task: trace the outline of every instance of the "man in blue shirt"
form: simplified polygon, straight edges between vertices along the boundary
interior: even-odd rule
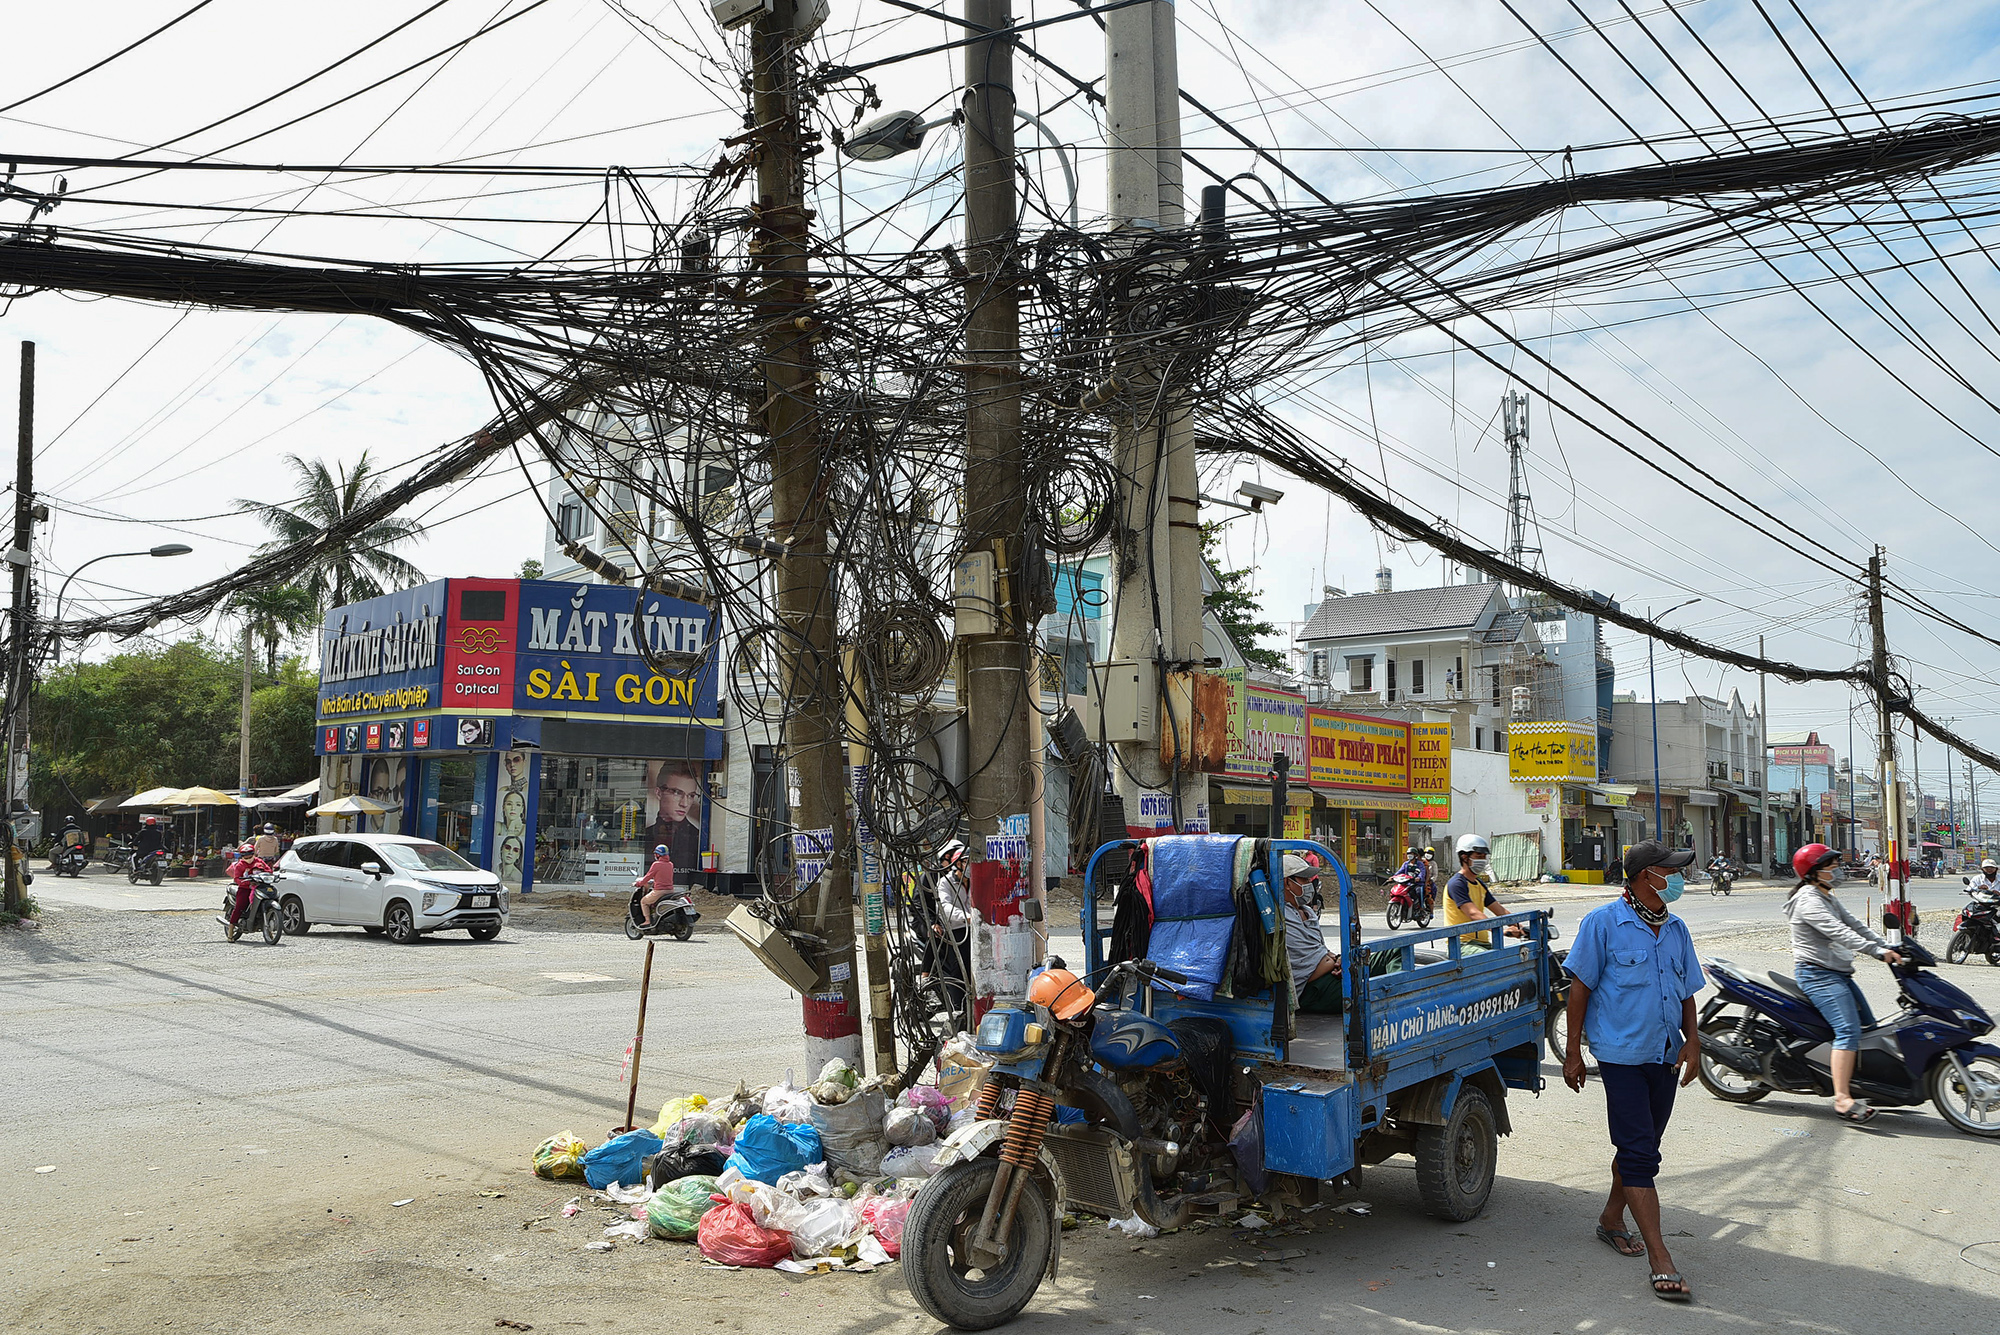
[[[1668,1302],[1690,1302],[1692,1291],[1676,1270],[1661,1231],[1656,1175],[1661,1162],[1660,1147],[1678,1089],[1698,1074],[1700,1054],[1694,998],[1703,981],[1688,927],[1667,908],[1685,889],[1680,869],[1692,861],[1692,850],[1670,851],[1655,840],[1635,844],[1625,857],[1627,881],[1623,898],[1595,908],[1583,918],[1564,965],[1573,979],[1569,993],[1565,1083],[1580,1093],[1586,1081],[1579,1039],[1586,1036],[1600,1067],[1614,1156],[1611,1189],[1595,1235],[1623,1255],[1649,1257],[1654,1295]],[[1639,1239],[1624,1227],[1627,1208],[1638,1227]]]

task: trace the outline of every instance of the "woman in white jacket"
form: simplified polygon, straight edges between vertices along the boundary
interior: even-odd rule
[[[1830,1064],[1835,1091],[1835,1112],[1843,1120],[1861,1124],[1875,1117],[1875,1110],[1851,1095],[1851,1082],[1857,1063],[1860,1034],[1876,1021],[1852,974],[1855,954],[1864,953],[1897,965],[1902,959],[1886,940],[1850,913],[1834,895],[1832,886],[1839,855],[1821,843],[1800,848],[1793,856],[1793,866],[1800,879],[1786,902],[1785,914],[1791,926],[1796,981],[1835,1032]]]

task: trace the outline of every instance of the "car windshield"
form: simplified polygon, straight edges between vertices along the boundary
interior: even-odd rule
[[[477,871],[476,867],[445,846],[431,841],[413,844],[387,843],[379,846],[392,861],[403,867],[436,871]]]

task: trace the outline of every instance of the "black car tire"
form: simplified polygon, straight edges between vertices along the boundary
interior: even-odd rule
[[[1451,1114],[1443,1126],[1419,1125],[1414,1152],[1420,1193],[1427,1211],[1435,1217],[1457,1222],[1469,1220],[1480,1214],[1492,1190],[1497,1165],[1497,1119],[1485,1091],[1469,1082],[1461,1087]]]
[[[414,923],[414,917],[409,905],[399,900],[391,903],[386,910],[383,930],[390,940],[400,945],[415,945],[420,937]]]
[[[302,901],[295,895],[284,897],[282,903],[283,919],[283,930],[290,935],[303,935],[309,931],[312,924],[305,919]]]
[[[473,926],[468,929],[469,934],[473,940],[483,942],[496,939],[502,928],[497,922]]]

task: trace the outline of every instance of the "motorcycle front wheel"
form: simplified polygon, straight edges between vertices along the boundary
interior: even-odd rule
[[[1947,963],[1955,965],[1965,963],[1971,952],[1971,943],[1970,936],[1965,930],[1953,933],[1945,952],[1945,959]]]
[[[1044,1193],[1041,1183],[1031,1178],[1024,1186],[1006,1241],[1007,1257],[989,1270],[977,1264],[970,1253],[970,1241],[979,1224],[999,1166],[997,1158],[983,1157],[950,1165],[929,1180],[917,1196],[906,1219],[902,1251],[902,1272],[914,1299],[931,1316],[958,1330],[983,1330],[1009,1321],[1027,1305],[1040,1285],[1054,1246],[1056,1229],[1055,1206]]]
[[[1982,1055],[1960,1055],[1960,1061],[1970,1078],[1969,1085],[1950,1061],[1942,1057],[1933,1063],[1926,1077],[1927,1093],[1940,1115],[1957,1131],[1987,1139],[2000,1139],[2000,1059]]]
[[[283,924],[280,911],[275,904],[267,904],[261,913],[262,935],[266,945],[275,945],[281,939],[283,932]]]
[[[1392,899],[1387,905],[1385,915],[1389,930],[1396,930],[1403,924],[1403,907],[1400,902]]]

